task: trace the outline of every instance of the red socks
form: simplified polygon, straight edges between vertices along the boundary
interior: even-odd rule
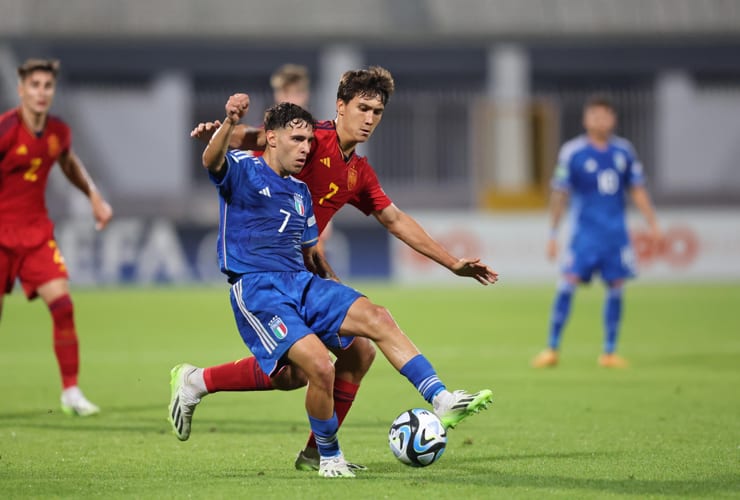
[[[360,386],[344,380],[335,378],[334,383],[334,409],[340,426],[348,413],[352,405]],[[318,448],[312,431],[307,443],[306,448]]]
[[[61,375],[63,388],[65,389],[77,385],[79,366],[79,357],[78,340],[75,329],[73,313],[73,305],[70,294],[60,297],[48,305],[52,317],[53,325],[53,344]]]
[[[217,366],[205,368],[203,374],[206,387],[209,393],[224,391],[255,391],[272,390],[273,388],[271,381],[268,375],[263,372],[254,356],[247,358]]]

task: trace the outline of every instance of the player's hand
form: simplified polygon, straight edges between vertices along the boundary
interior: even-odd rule
[[[232,124],[236,124],[246,113],[248,109],[250,101],[248,95],[243,93],[238,93],[229,97],[225,107],[227,118]]]
[[[550,238],[547,243],[546,250],[546,255],[549,261],[553,261],[557,258],[558,254],[558,243],[556,238]]]
[[[663,233],[659,226],[656,224],[652,226],[651,225],[649,233],[650,238],[650,242],[653,248],[653,249],[657,250],[661,249],[663,243],[664,237]]]
[[[191,137],[202,141],[207,143],[211,138],[212,136],[221,125],[221,121],[217,120],[212,122],[201,122],[191,131],[190,135]]]
[[[99,231],[105,228],[105,227],[111,219],[113,215],[113,211],[111,206],[107,202],[98,192],[92,193],[90,198],[92,206],[93,215],[96,221],[95,228]]]
[[[459,276],[467,277],[471,277],[475,279],[480,283],[484,285],[493,284],[497,282],[498,278],[498,273],[497,273],[478,259],[461,258],[452,266],[451,271]]]

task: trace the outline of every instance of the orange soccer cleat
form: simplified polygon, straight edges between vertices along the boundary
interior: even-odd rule
[[[600,355],[598,359],[598,363],[601,367],[610,368],[624,368],[628,367],[629,363],[623,358],[615,354],[611,353],[612,354],[604,354]]]
[[[557,351],[548,348],[537,355],[531,362],[532,367],[537,368],[542,368],[553,367],[557,366],[558,362],[558,355]]]

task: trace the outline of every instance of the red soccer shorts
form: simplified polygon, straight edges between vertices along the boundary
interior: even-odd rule
[[[67,269],[62,255],[53,236],[53,226],[49,223],[42,236],[36,231],[28,231],[27,227],[13,234],[15,241],[0,241],[0,287],[2,287],[2,293],[7,294],[12,291],[16,279],[20,280],[26,296],[30,300],[36,297],[38,287],[52,280],[60,278],[68,279]],[[30,241],[22,236],[30,232],[35,233]],[[10,232],[4,227],[5,237],[0,240],[7,240]]]

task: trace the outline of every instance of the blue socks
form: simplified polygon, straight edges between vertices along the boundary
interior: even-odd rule
[[[341,454],[337,437],[338,427],[338,420],[335,412],[331,418],[327,420],[318,419],[308,415],[310,426],[314,434],[317,446],[320,456],[325,457],[332,457]]]
[[[609,287],[604,307],[604,326],[605,330],[604,347],[604,353],[610,354],[615,351],[622,311],[622,286]]]
[[[559,284],[556,297],[553,306],[551,316],[548,344],[549,348],[554,350],[558,350],[560,343],[562,331],[570,313],[572,299],[576,285],[564,281]]]
[[[418,354],[410,360],[401,368],[400,373],[406,377],[416,388],[426,401],[431,404],[434,397],[440,392],[446,389],[445,385],[441,382],[432,366],[429,362],[422,354]]]

